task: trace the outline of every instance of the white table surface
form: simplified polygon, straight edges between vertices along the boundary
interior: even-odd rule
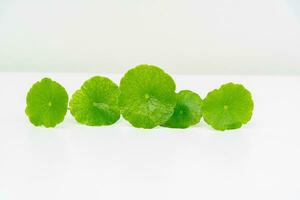
[[[26,94],[31,85],[44,76],[48,76],[61,83],[71,95],[86,79],[95,74],[56,74],[0,73],[0,200],[97,200],[115,200],[119,199],[142,200],[183,200],[218,200],[222,199],[239,200],[267,199],[278,200],[300,200],[300,77],[292,76],[174,76],[178,89],[192,89],[203,97],[211,90],[218,87],[223,83],[232,81],[242,83],[252,92],[255,104],[254,114],[251,122],[242,128],[234,131],[219,132],[212,129],[203,122],[189,129],[181,130],[158,127],[150,130],[132,128],[126,121],[122,120],[111,126],[105,127],[90,127],[78,124],[68,112],[64,122],[55,128],[51,129],[35,127],[30,124],[24,112]],[[107,75],[118,83],[120,75]]]

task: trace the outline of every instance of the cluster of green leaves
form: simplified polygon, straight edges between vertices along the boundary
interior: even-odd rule
[[[121,79],[119,88],[113,81],[105,77],[95,76],[84,82],[80,89],[73,94],[69,104],[69,108],[71,113],[77,122],[91,126],[100,126],[113,124],[119,120],[120,115],[135,127],[142,128],[153,128],[157,126],[161,126],[173,128],[187,128],[198,123],[203,116],[205,122],[217,130],[224,130],[240,128],[242,125],[247,123],[251,118],[254,106],[251,93],[240,84],[228,83],[209,93],[203,101],[197,93],[187,90],[183,90],[177,93],[175,83],[171,76],[158,67],[150,65],[140,65],[129,70]],[[48,78],[45,78],[34,84],[27,94],[27,100],[26,113],[29,118],[30,122],[36,126],[54,127],[58,124],[63,121],[68,108],[68,95],[65,89],[58,83]]]

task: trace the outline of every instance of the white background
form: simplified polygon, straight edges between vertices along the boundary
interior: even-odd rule
[[[169,72],[180,74],[291,74],[300,73],[300,5],[299,0],[175,0],[30,0],[0,0],[0,71],[25,71],[96,72],[100,73],[111,72],[124,73],[129,68],[141,63],[155,64],[162,67]]]
[[[160,127],[149,130],[133,128],[123,119],[109,127],[90,127],[78,124],[69,113],[64,122],[54,129],[38,128],[30,124],[24,112],[26,94],[33,82],[45,76],[55,77],[67,90],[71,95],[88,78],[93,74],[0,74],[1,101],[0,106],[0,200],[80,200],[84,199],[93,200],[142,200],[180,200],[184,199],[195,200],[203,199],[208,200],[267,200],[300,200],[300,134],[299,130],[300,90],[300,77],[260,76],[174,76],[178,90],[190,89],[205,97],[206,93],[226,82],[232,81],[242,83],[252,92],[255,104],[254,114],[250,123],[238,130],[222,132],[214,131],[202,121],[197,125],[188,129],[180,130]],[[115,81],[119,81],[120,76],[107,75]]]
[[[300,200],[300,136],[299,131],[300,93],[300,77],[283,75],[300,75],[300,4],[297,0],[110,0],[0,0],[0,187],[0,200],[100,200],[157,200],[200,200],[267,200]],[[160,66],[175,78],[178,90],[191,89],[204,98],[208,92],[227,82],[243,83],[253,94],[255,106],[253,118],[247,125],[238,130],[219,132],[212,129],[202,121],[196,126],[182,130],[159,127],[151,130],[135,129],[122,119],[112,126],[104,127],[91,127],[80,125],[68,113],[64,122],[54,129],[38,128],[30,124],[25,114],[26,94],[32,84],[43,77],[48,76],[61,83],[67,90],[70,96],[85,80],[94,75],[106,75],[118,83],[121,75],[130,68],[142,62]],[[233,76],[229,74],[242,74],[246,76]]]

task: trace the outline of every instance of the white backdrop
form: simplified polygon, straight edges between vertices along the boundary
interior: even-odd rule
[[[300,3],[295,0],[154,0],[71,0],[0,0],[0,71],[82,72],[115,73],[122,73],[132,66],[142,63],[147,63],[159,65],[171,73],[198,74],[300,74]]]
[[[121,200],[183,200],[221,200],[300,200],[300,137],[299,130],[300,92],[300,76],[295,76],[227,75],[232,74],[300,74],[300,0],[24,0],[0,0],[0,200]],[[68,111],[63,123],[52,129],[34,127],[29,121],[25,113],[27,92],[34,82],[47,75],[65,86],[70,98],[85,80],[94,75],[106,75],[117,83],[128,68],[141,63],[149,63],[159,65],[172,74],[176,83],[177,92],[183,89],[192,90],[204,98],[208,92],[227,82],[241,83],[252,93],[255,105],[252,120],[240,129],[223,132],[214,131],[202,119],[200,123],[188,129],[171,129],[163,127],[147,130],[134,128],[122,118],[113,126],[93,127],[78,124]],[[204,74],[226,74],[221,76]],[[21,72],[42,72],[38,73],[25,73]]]

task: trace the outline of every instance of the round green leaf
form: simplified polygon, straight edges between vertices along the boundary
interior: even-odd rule
[[[116,122],[120,117],[120,113],[118,103],[119,90],[117,85],[109,79],[105,77],[95,76],[84,82],[80,89],[75,92],[72,97],[70,101],[70,112],[78,122],[84,124],[92,126],[110,125]]]
[[[175,109],[173,114],[169,120],[162,126],[164,126],[172,128],[187,128],[198,123],[202,117],[201,106],[202,101],[199,95],[191,91],[187,90],[181,90],[176,96],[177,101]]]
[[[58,124],[64,120],[65,115],[67,111],[68,101],[68,95],[65,89],[58,83],[48,78],[45,78],[40,81],[35,83],[31,88],[27,94],[26,102],[27,104],[25,112],[29,118],[30,122],[36,126],[54,127]]]
[[[147,65],[141,65],[129,70],[124,76],[121,80],[120,85],[120,93],[119,103],[123,117],[128,121],[135,127],[144,128],[152,128],[156,126],[160,125],[166,122],[172,115],[176,104],[175,83],[172,78],[161,69],[155,66]]]
[[[222,130],[236,129],[247,123],[251,118],[253,110],[254,104],[252,98],[251,93],[245,88],[240,84],[228,83],[223,85],[218,89],[211,91],[204,100],[202,104],[202,112],[204,120],[210,125],[214,128],[218,130]]]

